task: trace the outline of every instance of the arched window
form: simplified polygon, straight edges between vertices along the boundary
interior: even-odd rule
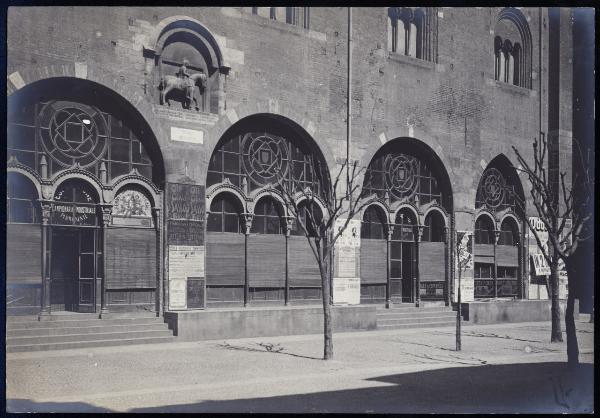
[[[401,241],[415,241],[416,235],[416,225],[417,227],[416,219],[414,215],[409,209],[404,208],[397,212],[394,225],[394,229],[392,233],[392,240]]]
[[[232,137],[222,143],[214,152],[209,163],[207,179],[207,186],[223,182],[227,179],[234,185],[244,188],[249,192],[270,184],[276,188],[281,188],[283,184],[292,185],[298,190],[304,190],[309,187],[318,195],[321,191],[322,163],[307,148],[289,140],[285,137],[263,132],[252,132]]]
[[[484,207],[491,212],[497,212],[508,209],[516,213],[522,213],[522,205],[518,205],[518,200],[523,201],[520,190],[520,185],[516,173],[510,172],[507,168],[494,163],[489,165],[487,169],[485,170],[479,183],[476,195],[476,208]],[[503,172],[507,172],[511,175],[506,176]]]
[[[212,200],[207,220],[207,231],[214,232],[220,232],[243,233],[244,229],[242,223],[241,215],[243,211],[238,199],[229,193],[220,193]]]
[[[285,233],[285,224],[283,218],[283,209],[280,203],[270,197],[264,197],[259,200],[254,209],[251,232],[261,234],[280,234]]]
[[[321,221],[323,216],[321,208],[317,204],[312,201],[310,205],[306,200],[304,200],[298,204],[299,216],[302,221],[307,229],[309,236],[315,236],[317,232],[312,227],[311,223],[307,221],[307,216],[310,215],[308,219],[312,218],[317,226]],[[305,236],[305,234],[301,227],[295,219],[291,231],[290,230],[291,235],[300,236]]]
[[[436,211],[431,211],[426,217],[424,223],[423,233],[422,240],[428,242],[444,242],[444,232],[445,224],[441,214]]]
[[[421,8],[414,9],[413,8],[388,8],[388,43],[392,52],[413,57],[420,59],[432,60],[432,24],[429,25],[429,32],[425,32],[429,16],[427,9]]]
[[[519,10],[515,8],[506,8],[501,11],[494,29],[495,36],[494,41],[495,80],[527,88],[531,88],[531,35],[527,20]]]
[[[519,230],[515,222],[512,218],[506,218],[501,225],[500,234],[498,242],[499,245],[515,246],[519,244]]]
[[[23,108],[27,115],[17,109],[8,112],[8,122],[7,151],[8,157],[16,157],[18,161],[42,174],[46,169],[49,176],[77,164],[83,169],[101,178],[105,172],[107,180],[111,180],[120,175],[127,174],[134,169],[143,176],[149,179],[153,179],[153,163],[144,146],[132,129],[118,117],[94,107],[71,101],[41,101]]]
[[[361,238],[368,239],[387,239],[387,224],[386,217],[382,209],[374,204],[366,208],[363,215],[363,219],[361,227]]]
[[[475,227],[475,244],[494,244],[495,240],[494,230],[495,230],[492,220],[488,216],[482,215],[476,220]]]
[[[7,177],[7,223],[26,223],[31,224],[40,222],[40,206],[38,200],[38,193],[36,188],[32,182],[26,177],[20,173],[8,172]]]

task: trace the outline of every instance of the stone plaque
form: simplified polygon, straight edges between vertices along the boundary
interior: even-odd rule
[[[180,309],[186,309],[186,278],[177,278],[175,279],[169,279],[169,309],[175,310]]]
[[[183,246],[169,245],[168,256],[168,270],[170,279],[184,279],[188,277],[204,277],[204,254],[205,250],[204,246]]]
[[[203,144],[203,138],[204,132],[200,130],[195,130],[175,127],[171,127],[171,140],[174,141],[193,143],[199,144]]]
[[[360,303],[360,278],[356,277],[349,278],[347,277],[333,277],[333,304],[343,304],[356,305]]]
[[[471,277],[462,277],[461,282],[461,302],[467,302],[474,301],[474,279]],[[456,290],[454,293],[454,302],[457,302],[458,297],[458,293]],[[458,289],[458,279],[455,279],[455,289]]]

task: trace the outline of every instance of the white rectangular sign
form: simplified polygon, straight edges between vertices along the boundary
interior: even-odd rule
[[[169,279],[184,279],[188,277],[204,277],[204,258],[205,246],[184,246],[170,245],[168,251],[169,256],[168,261],[168,267]]]
[[[199,144],[203,144],[203,136],[204,132],[200,130],[195,130],[176,127],[171,127],[171,140],[174,141],[186,142]]]
[[[183,278],[184,279],[179,278],[175,279],[169,279],[169,309],[175,310],[180,309],[186,309],[187,305],[186,299],[187,299],[186,291],[187,283],[187,279]]]
[[[360,278],[356,277],[352,278],[333,277],[333,304],[341,304],[356,305],[360,304]]]

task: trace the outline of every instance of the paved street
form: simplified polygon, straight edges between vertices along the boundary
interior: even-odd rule
[[[469,412],[593,412],[593,325],[581,319],[577,324],[582,366],[577,376],[566,373],[566,342],[549,344],[550,322],[463,327],[463,352],[454,351],[454,328],[339,333],[334,336],[335,360],[322,361],[322,335],[259,338],[56,351],[40,353],[8,353],[6,362],[7,384],[7,407],[9,411],[95,412],[110,411],[146,412],[358,412],[390,413]]]

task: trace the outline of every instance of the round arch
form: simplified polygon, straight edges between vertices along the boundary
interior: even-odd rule
[[[524,203],[526,202],[521,178],[515,167],[510,160],[505,154],[502,153],[495,156],[484,168],[480,167],[479,166],[473,178],[479,178],[476,188],[476,200],[475,205],[476,209],[487,209],[491,214],[496,208],[491,208],[481,203],[478,203],[479,193],[485,173],[490,169],[497,169],[504,177],[507,184],[514,187],[514,191],[519,199]],[[524,214],[520,214],[521,206],[515,203],[511,210],[519,215],[524,216]]]
[[[376,159],[388,154],[395,152],[405,153],[413,156],[427,165],[438,180],[440,189],[443,190],[442,197],[445,201],[439,202],[442,206],[446,206],[448,212],[453,212],[453,192],[452,185],[447,167],[450,167],[443,154],[440,146],[431,140],[425,141],[412,137],[401,136],[388,141],[382,145],[374,144],[366,150],[360,163],[362,167],[370,168]]]
[[[321,156],[327,166],[327,174],[331,179],[331,173],[335,173],[338,168],[333,151],[329,145],[327,139],[318,136],[315,123],[307,119],[295,109],[278,102],[278,110],[270,108],[262,102],[258,102],[252,107],[243,104],[229,110],[221,116],[206,138],[206,166],[210,161],[211,157],[222,141],[253,127],[258,127],[264,131],[265,127],[275,128],[277,132],[270,132],[275,134],[284,133],[291,138],[296,138],[314,152]],[[200,181],[206,182],[206,170],[201,175]]]
[[[91,174],[82,170],[67,170],[57,173],[52,179],[51,198],[54,198],[56,191],[66,182],[70,180],[75,180],[83,182],[91,186],[95,191],[97,195],[97,203],[102,203],[106,202],[102,187],[99,180]]]
[[[41,76],[44,70],[48,73],[53,73],[46,68],[22,73],[26,85],[8,95],[7,105],[8,109],[37,101],[50,99],[63,100],[72,100],[84,104],[99,107],[112,114],[118,114],[122,120],[130,122],[130,127],[144,145],[153,162],[153,181],[160,187],[164,187],[165,175],[165,167],[158,138],[162,136],[162,129],[153,115],[152,108],[141,95],[124,90],[111,78],[102,76],[100,71],[87,71],[91,75],[86,79],[61,75]]]
[[[162,207],[162,204],[158,190],[155,189],[152,184],[147,182],[140,178],[125,176],[118,179],[114,184],[114,188],[112,192],[112,200],[114,200],[120,192],[124,190],[133,185],[142,188],[151,199],[151,203],[153,207]]]
[[[402,211],[407,210],[414,216],[415,224],[415,226],[419,226],[422,225],[419,213],[418,212],[414,206],[406,203],[403,203],[396,207],[393,213],[392,219],[393,223],[395,223],[398,216]]]
[[[363,218],[364,214],[369,207],[373,206],[377,206],[385,215],[386,223],[391,223],[390,216],[391,210],[382,202],[378,200],[375,200],[368,205],[369,206],[364,207],[360,214],[361,219]]]
[[[254,213],[254,209],[259,203],[263,199],[271,199],[275,201],[280,207],[281,211],[281,216],[284,217],[288,215],[288,211],[286,208],[285,202],[281,196],[277,193],[273,191],[266,190],[262,190],[252,198],[251,212]]]
[[[15,173],[21,175],[25,177],[32,183],[35,188],[37,192],[38,198],[39,199],[43,197],[42,190],[40,184],[40,180],[38,176],[23,168],[19,167],[7,167],[7,173]]]
[[[209,211],[213,201],[218,197],[224,194],[232,195],[239,205],[242,210],[242,213],[247,212],[248,209],[246,203],[246,199],[242,196],[238,190],[232,188],[222,187],[215,190],[209,195],[207,194],[206,202],[206,206]]]
[[[423,213],[423,223],[424,225],[425,221],[429,215],[436,213],[438,213],[441,217],[444,223],[445,227],[448,227],[448,217],[447,213],[444,212],[442,208],[435,206],[433,206],[429,208]]]

